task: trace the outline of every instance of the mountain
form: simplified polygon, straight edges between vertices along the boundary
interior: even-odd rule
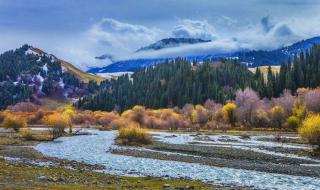
[[[95,75],[94,75],[84,72],[70,63],[61,59],[60,59],[53,55],[45,52],[38,48],[32,47],[30,45],[29,53],[33,53],[37,54],[41,56],[49,56],[53,58],[55,60],[60,62],[64,70],[72,74],[78,78],[81,81],[85,83],[89,83],[90,80],[95,81],[98,83],[99,83],[104,80],[105,80],[105,78]]]
[[[71,101],[74,99],[87,94],[90,88],[103,80],[104,78],[85,73],[71,64],[39,49],[28,45],[25,45],[15,50],[8,51],[0,55],[0,109],[6,108],[8,106],[19,102],[26,101],[40,102],[40,98],[52,98],[65,101],[67,100]]]
[[[200,43],[206,43],[212,41],[210,40],[206,40],[194,38],[166,38],[168,39],[163,39],[157,42],[145,47],[143,47],[137,50],[136,52],[146,51],[153,50],[159,50],[167,48],[177,47],[183,45],[190,45]]]
[[[211,54],[183,57],[190,61],[194,60],[200,62],[207,60],[214,61],[224,59],[238,59],[242,63],[248,65],[249,67],[253,67],[271,65],[279,65],[282,60],[286,61],[296,53],[304,52],[311,48],[313,44],[320,44],[320,37],[316,37],[301,41],[288,46],[277,49],[269,51],[259,50],[248,50],[236,52],[232,52],[223,54],[216,54],[213,52]],[[147,67],[153,66],[163,62],[166,60],[172,60],[175,58],[156,58],[154,59],[139,59],[127,60],[119,61],[105,67],[97,68],[92,68],[87,71],[90,73],[98,74],[101,73],[108,73],[121,72],[136,71],[142,68]],[[155,46],[152,44],[146,47],[137,51],[147,50]],[[165,47],[169,49],[169,46]],[[158,41],[160,42],[164,40]]]

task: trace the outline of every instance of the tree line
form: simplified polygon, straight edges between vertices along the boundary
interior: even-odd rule
[[[314,45],[310,50],[293,56],[293,60],[283,61],[279,72],[273,72],[271,67],[268,68],[268,73],[263,73],[258,67],[254,74],[248,70],[246,66],[240,63],[236,60],[224,61],[220,63],[213,63],[209,61],[199,63],[195,61],[190,62],[182,58],[178,58],[172,61],[167,61],[161,64],[141,70],[131,75],[125,75],[120,77],[116,80],[104,81],[99,87],[97,86],[92,90],[90,94],[80,99],[77,106],[83,109],[111,111],[112,110],[122,111],[131,108],[135,105],[143,105],[149,108],[182,107],[187,103],[195,104],[203,104],[208,98],[220,103],[224,103],[235,98],[235,92],[239,89],[244,89],[248,87],[258,92],[260,98],[267,98],[278,97],[286,88],[294,94],[298,88],[305,87],[315,88],[320,85],[320,45]]]

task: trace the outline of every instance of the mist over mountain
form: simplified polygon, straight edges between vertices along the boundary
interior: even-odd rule
[[[234,51],[226,52],[222,53],[212,52],[205,54],[200,54],[194,55],[194,54],[182,56],[175,56],[155,58],[127,59],[129,60],[116,61],[113,63],[104,67],[98,68],[92,68],[88,70],[89,73],[93,73],[97,74],[102,73],[108,73],[121,72],[136,71],[142,68],[158,64],[163,62],[166,60],[171,60],[177,57],[183,57],[190,61],[197,61],[202,62],[208,60],[214,61],[218,61],[222,59],[236,59],[240,62],[250,67],[264,66],[271,65],[280,65],[281,61],[287,61],[288,59],[301,52],[305,52],[311,48],[313,44],[320,44],[320,36],[300,41],[288,46],[273,50],[253,50],[245,49],[238,51]],[[170,39],[164,39],[145,47],[139,49],[137,52],[151,52],[155,53],[164,49],[166,49],[166,51],[175,50],[176,47],[180,47],[180,48],[192,46],[196,44],[203,44],[212,42],[208,40],[194,39],[168,38]]]

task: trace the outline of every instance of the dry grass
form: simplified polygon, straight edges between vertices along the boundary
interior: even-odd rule
[[[56,56],[55,58],[60,61],[61,61],[61,66],[66,70],[72,74],[74,74],[77,78],[85,83],[89,83],[90,80],[96,81],[99,85],[100,83],[100,82],[106,79],[102,77],[90,74],[87,73],[82,71],[70,63],[67,62],[63,60],[59,59]],[[45,54],[45,52],[40,49],[36,48],[32,48],[32,50],[40,54]]]
[[[86,73],[77,68],[71,64],[65,61],[61,60],[61,65],[69,72],[75,75],[77,78],[85,83],[89,83],[90,80],[96,81],[99,85],[103,80],[105,80],[107,79],[96,75],[91,75],[93,74]]]

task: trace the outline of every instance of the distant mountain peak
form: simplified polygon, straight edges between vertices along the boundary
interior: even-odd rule
[[[161,40],[142,48],[138,49],[136,52],[152,50],[158,50],[167,48],[176,47],[183,45],[190,45],[194,44],[211,42],[211,40],[205,40],[198,38],[166,38]]]
[[[296,54],[307,51],[315,44],[320,44],[320,36],[315,37],[297,42],[291,45],[277,49],[265,51],[266,50],[252,50],[248,49],[235,52],[226,53],[222,54],[218,54],[214,52],[206,54],[202,54],[189,56],[184,56],[185,60],[202,62],[208,60],[214,61],[218,61],[222,59],[237,59],[241,63],[246,65],[249,67],[265,66],[270,65],[280,65],[281,61],[286,61],[291,58]],[[162,63],[173,58],[167,57],[168,58],[162,57],[164,58],[159,58],[131,59],[127,60],[117,61],[104,67],[92,68],[87,72],[94,74],[124,72],[132,71],[136,71],[140,69]],[[138,51],[156,50],[170,46],[165,44],[171,44],[168,42],[172,42],[176,40],[181,44],[181,42],[188,41],[187,39],[167,38],[169,39],[164,39],[156,43],[141,49]],[[205,43],[205,40],[198,39],[199,40],[197,43]],[[154,44],[159,44],[163,43],[162,46],[158,47]],[[197,39],[193,39],[192,39],[195,44]],[[176,43],[177,47],[179,43]]]

